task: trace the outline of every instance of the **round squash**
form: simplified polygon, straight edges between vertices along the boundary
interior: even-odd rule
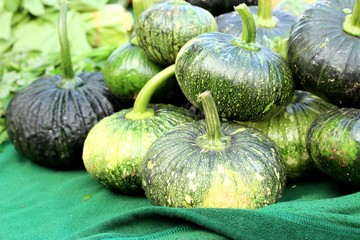
[[[259,129],[272,139],[277,145],[279,149],[286,166],[287,174],[288,179],[296,179],[308,175],[314,167],[306,148],[306,137],[308,130],[315,118],[325,112],[336,108],[335,106],[306,91],[296,90],[292,100],[286,107],[285,109],[274,117],[266,121],[254,122],[241,122],[245,125]]]
[[[285,166],[275,143],[259,130],[231,122],[221,123],[217,112],[215,103],[209,91],[199,95],[204,108],[205,120],[182,124],[170,131],[154,142],[145,156],[141,169],[143,187],[146,195],[150,202],[155,205],[176,207],[235,208],[256,209],[274,203],[281,195],[286,181]]]
[[[83,166],[81,157],[84,140],[92,127],[101,119],[111,114],[117,109],[115,97],[110,93],[105,85],[102,73],[82,73],[75,75],[73,72],[66,30],[66,20],[67,6],[63,1],[60,12],[59,31],[61,48],[63,71],[63,75],[56,76],[42,77],[15,94],[8,106],[6,112],[6,127],[10,140],[14,145],[17,151],[34,162],[50,168],[61,169],[78,168]]]
[[[279,53],[286,52],[286,41],[289,37],[291,27],[296,20],[297,17],[291,13],[278,9],[272,9],[272,5],[271,1],[267,0],[258,0],[258,6],[251,6],[249,7],[254,17],[256,24],[256,28],[257,32],[256,37],[256,42],[260,44],[268,47],[274,50]],[[231,12],[220,15],[216,17],[216,20],[218,25],[219,31],[237,36],[240,36],[242,32],[243,26],[242,20],[239,16],[238,11],[231,11]]]
[[[318,1],[305,10],[293,27],[288,43],[288,58],[297,88],[306,90],[322,98],[327,101],[342,107],[352,107],[356,108],[360,107],[360,61],[357,60],[360,55],[360,23],[359,19],[360,13],[360,5],[359,1],[351,0],[329,0],[327,1]]]
[[[341,108],[329,112],[316,118],[308,133],[307,140],[307,149],[317,168],[327,175],[340,182],[351,185],[360,185],[360,110],[353,108]]]
[[[92,128],[87,137],[84,144],[83,155],[83,159],[86,170],[93,177],[99,181],[105,186],[125,194],[136,194],[143,193],[139,171],[141,162],[149,147],[154,141],[177,125],[186,122],[196,120],[196,116],[186,109],[167,104],[148,104],[151,97],[156,89],[167,80],[174,75],[174,64],[160,72],[150,79],[141,90],[135,101],[133,108],[128,109],[124,109],[103,119]]]
[[[285,59],[280,55],[274,51],[264,46],[255,43],[256,32],[255,23],[252,15],[248,8],[245,4],[241,4],[236,8],[245,20],[247,26],[244,30],[240,38],[234,36],[229,34],[217,32],[201,34],[186,43],[181,49],[176,59],[176,78],[186,98],[196,107],[201,108],[201,104],[197,100],[198,94],[207,90],[211,91],[217,105],[217,108],[222,118],[243,121],[256,121],[269,118],[275,115],[290,102],[294,93],[294,85],[291,71]]]
[[[105,82],[110,92],[126,106],[132,106],[139,92],[146,82],[159,72],[164,69],[164,66],[157,63],[148,58],[148,57],[144,50],[137,44],[136,37],[133,37],[131,41],[120,46],[108,57],[103,69]],[[185,98],[182,93],[174,76],[157,89],[152,97],[152,102],[179,104],[185,103]]]
[[[215,18],[206,10],[190,4],[183,0],[171,0],[164,3],[155,4],[147,9],[140,15],[136,25],[136,31],[139,44],[153,61],[167,66],[174,63],[179,50],[186,42],[199,34],[218,30]]]

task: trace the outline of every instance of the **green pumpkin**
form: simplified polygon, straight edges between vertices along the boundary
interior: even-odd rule
[[[272,9],[272,5],[271,1],[267,0],[258,0],[258,6],[251,6],[249,7],[254,17],[256,24],[257,33],[256,38],[256,42],[260,44],[268,47],[274,50],[279,53],[286,52],[286,41],[289,37],[291,27],[296,20],[296,16],[288,12],[278,9]],[[240,36],[242,32],[243,25],[242,20],[239,16],[238,11],[234,11],[217,16],[216,19],[218,25],[219,31],[224,33],[231,34],[236,36]],[[282,56],[286,57],[286,53]]]
[[[284,110],[274,117],[266,121],[254,122],[241,122],[245,125],[259,129],[272,139],[277,145],[282,155],[286,167],[288,179],[296,179],[308,175],[313,168],[313,163],[306,149],[306,135],[314,119],[325,112],[336,108],[335,106],[306,91],[296,90],[292,100],[286,107]]]
[[[244,30],[241,38],[228,34],[217,32],[201,34],[186,43],[181,49],[176,59],[176,77],[180,87],[188,100],[196,107],[202,108],[197,99],[198,94],[207,90],[211,91],[216,103],[221,117],[223,118],[242,121],[256,121],[269,118],[275,115],[289,103],[294,93],[294,85],[291,72],[287,62],[283,57],[274,51],[264,46],[255,43],[256,32],[255,23],[251,13],[245,4],[240,4],[237,9],[244,19],[247,26]]]
[[[120,46],[108,57],[103,69],[105,82],[111,93],[125,105],[131,106],[139,92],[145,84],[150,79],[159,72],[164,69],[164,66],[157,63],[148,58],[147,54],[145,52],[136,42],[136,36],[131,41]],[[175,78],[174,77],[167,81],[157,89],[152,97],[152,102],[156,102],[178,104],[184,103],[185,99],[179,87]]]
[[[155,140],[179,124],[196,119],[195,115],[183,108],[171,105],[159,104],[149,105],[149,100],[156,89],[170,77],[174,75],[174,64],[157,74],[148,81],[141,90],[135,101],[133,108],[123,110],[103,119],[92,128],[85,140],[83,152],[83,159],[86,170],[93,177],[99,181],[105,186],[120,192],[128,194],[134,194],[143,193],[139,171],[140,165],[148,149]]]
[[[307,8],[298,20],[294,25],[288,43],[288,60],[293,73],[294,79],[298,89],[304,89],[320,97],[329,102],[342,107],[352,107],[356,108],[360,107],[360,61],[357,60],[360,53],[360,23],[359,19],[360,13],[360,2],[353,0],[329,0],[327,1],[318,1]]]
[[[285,166],[275,143],[259,130],[231,122],[220,122],[215,103],[211,96],[210,92],[205,92],[199,96],[203,105],[205,116],[205,120],[178,125],[178,126],[154,142],[148,151],[142,164],[141,171],[143,187],[146,195],[150,202],[155,205],[175,207],[233,208],[256,209],[273,203],[281,196],[286,180]]]
[[[316,118],[308,132],[307,140],[307,149],[317,168],[330,177],[340,182],[351,185],[360,185],[360,110],[353,108],[341,108],[339,109],[333,110]]]
[[[178,52],[183,45],[189,40],[201,33],[214,31],[218,30],[215,18],[206,10],[190,4],[183,0],[171,0],[164,3],[155,4],[147,9],[140,15],[136,25],[136,31],[139,44],[153,61],[165,65],[170,65],[174,63]]]
[[[105,84],[102,73],[84,73],[74,74],[71,61],[69,47],[66,30],[66,21],[67,5],[63,2],[60,12],[59,30],[61,48],[63,71],[63,75],[42,77],[15,94],[8,106],[6,112],[6,127],[10,140],[14,145],[16,150],[34,162],[49,168],[62,169],[76,168],[83,167],[81,155],[84,141],[89,131],[98,121],[107,116],[112,114],[117,108],[117,103],[114,96],[110,93]]]
[[[188,2],[193,5],[198,6],[207,10],[215,16],[232,11],[233,11],[233,7],[243,3],[247,4],[248,6],[252,5],[256,5],[258,1],[256,0],[185,0]]]

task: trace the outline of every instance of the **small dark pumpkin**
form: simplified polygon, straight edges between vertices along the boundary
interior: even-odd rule
[[[256,31],[254,19],[248,7],[244,4],[240,4],[237,9],[244,19],[247,26],[244,30],[240,38],[229,34],[217,32],[201,34],[186,43],[181,49],[176,59],[176,77],[180,87],[188,100],[196,107],[201,108],[201,104],[197,100],[197,96],[202,92],[207,90],[211,91],[216,103],[221,117],[234,120],[245,121],[255,121],[272,117],[282,109],[290,102],[294,92],[294,84],[292,78],[292,74],[287,62],[282,56],[269,48],[255,43]]]
[[[286,167],[288,179],[296,179],[308,175],[311,170],[313,170],[313,163],[306,149],[306,136],[309,128],[316,117],[325,112],[336,108],[335,106],[306,91],[296,90],[292,100],[284,110],[272,118],[266,121],[254,122],[243,122],[245,125],[256,128],[262,131],[276,143],[282,155]]]
[[[179,50],[186,42],[199,34],[206,32],[217,31],[218,29],[214,16],[206,10],[190,4],[183,0],[171,0],[166,2],[153,5],[140,14],[136,27],[136,31],[139,44],[153,61],[165,65],[173,64]]]
[[[254,209],[274,203],[281,196],[285,183],[286,176],[285,171],[285,166],[275,143],[259,130],[231,122],[220,122],[215,103],[211,96],[210,92],[203,92],[199,97],[203,105],[205,120],[182,124],[170,131],[154,142],[148,151],[142,164],[141,171],[143,186],[146,195],[153,205],[177,207],[239,208]]]
[[[164,66],[152,61],[145,52],[137,43],[135,35],[129,42],[122,45],[115,50],[108,58],[103,69],[105,82],[110,92],[126,106],[132,106],[139,92],[145,84],[150,79],[155,75],[164,69]],[[185,103],[185,98],[182,93],[174,76],[158,88],[152,97],[152,102],[158,102],[175,104],[179,105]]]
[[[356,108],[360,107],[360,63],[359,59],[360,53],[360,2],[353,0],[330,0],[326,1],[319,1],[308,7],[294,25],[288,43],[288,58],[297,88],[306,90],[322,98],[327,101],[342,107],[352,107]]]
[[[168,104],[148,104],[151,97],[156,89],[174,75],[174,65],[171,65],[157,74],[148,81],[141,90],[135,101],[133,108],[128,109],[124,109],[103,119],[92,128],[87,137],[84,144],[83,155],[84,164],[87,172],[105,186],[125,194],[139,194],[143,193],[140,176],[140,168],[143,158],[151,144],[161,136],[179,124],[196,119],[196,116],[186,109]]]
[[[10,141],[14,144],[16,150],[34,162],[47,167],[59,169],[63,169],[83,167],[81,155],[84,141],[91,128],[101,119],[111,114],[115,111],[115,99],[108,90],[105,85],[102,73],[82,73],[74,75],[71,62],[70,53],[66,31],[66,20],[67,6],[62,0],[59,22],[59,30],[63,69],[63,76],[56,76],[44,77],[37,80],[22,90],[17,92],[7,107],[6,116],[6,126]]]
[[[307,140],[307,149],[317,168],[330,177],[346,184],[355,185],[360,185],[360,110],[353,108],[342,108],[331,111],[316,118],[311,127],[308,133]]]
[[[271,1],[267,0],[258,0],[258,6],[251,6],[249,7],[254,17],[256,24],[257,33],[255,41],[260,44],[268,47],[274,50],[279,53],[286,52],[286,41],[289,37],[291,28],[297,18],[296,16],[288,12],[278,9],[272,9]],[[217,16],[216,19],[218,25],[219,31],[237,36],[241,36],[243,25],[242,20],[236,10],[231,12],[227,13]]]

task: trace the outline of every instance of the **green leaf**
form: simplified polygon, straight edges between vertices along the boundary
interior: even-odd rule
[[[13,15],[13,13],[8,11],[1,11],[0,14],[0,21],[1,25],[0,32],[0,39],[7,40],[9,40],[11,36],[11,23]]]
[[[0,39],[0,53],[4,53],[4,52],[9,50],[12,44],[14,39],[12,38],[9,40],[4,40]]]
[[[14,13],[17,12],[21,5],[21,1],[23,0],[4,0],[4,9],[6,10]]]
[[[45,9],[44,5],[43,5],[41,0],[23,0],[23,7],[30,12],[30,14],[34,15],[35,16],[40,16],[44,14],[45,13]]]
[[[42,0],[42,3],[45,5],[58,9],[59,7],[59,0]]]
[[[19,25],[15,27],[13,31],[14,33],[15,41],[12,50],[13,52],[40,51],[38,52],[48,53],[56,51],[59,51],[59,47],[57,31],[55,26],[46,22],[37,19],[30,22]]]

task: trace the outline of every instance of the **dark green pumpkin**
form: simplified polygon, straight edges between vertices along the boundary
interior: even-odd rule
[[[241,39],[232,35],[218,32],[206,33],[200,35],[187,42],[181,49],[176,60],[176,77],[180,87],[188,100],[195,106],[201,109],[201,105],[197,101],[197,95],[207,90],[211,91],[216,103],[221,117],[234,120],[245,121],[256,121],[272,117],[282,109],[290,102],[294,92],[294,84],[292,78],[292,74],[286,60],[280,55],[274,51],[264,46],[255,43],[256,32],[253,18],[250,11],[246,11],[250,26],[246,29],[250,30],[243,34]],[[239,5],[247,8],[246,5]]]
[[[107,187],[118,191],[122,193],[131,194],[143,193],[139,171],[140,165],[149,147],[154,141],[177,125],[186,122],[196,120],[196,116],[189,111],[183,108],[170,105],[160,104],[148,105],[149,99],[157,88],[170,77],[174,75],[174,64],[157,74],[148,81],[141,90],[135,101],[133,108],[123,110],[103,119],[91,129],[84,143],[83,156],[84,165],[88,173]]]
[[[316,118],[308,133],[307,140],[307,148],[317,168],[327,175],[343,183],[353,185],[360,185],[360,110],[353,108],[341,108],[329,112]]]
[[[296,179],[308,175],[313,168],[313,163],[306,149],[306,135],[314,119],[325,112],[336,108],[335,106],[306,91],[296,90],[292,100],[284,110],[272,118],[266,121],[254,122],[243,122],[245,125],[256,128],[262,131],[276,143],[282,155],[287,171],[287,177],[290,179]]]
[[[289,37],[291,27],[296,20],[296,16],[288,12],[282,10],[278,10],[272,9],[271,1],[267,0],[258,0],[258,6],[251,6],[249,7],[255,19],[257,32],[256,38],[256,42],[260,44],[268,47],[278,52],[278,53],[283,52],[283,48],[287,48],[285,42]],[[216,17],[217,24],[220,32],[231,34],[236,36],[240,36],[242,32],[242,20],[237,11],[231,11],[231,12],[220,15]]]
[[[360,26],[359,21],[352,26],[350,22],[352,16],[348,14],[354,9],[355,23],[359,17],[360,6],[355,7],[355,0],[331,0],[327,1],[319,1],[308,7],[294,25],[288,43],[288,56],[289,64],[293,72],[294,80],[298,88],[311,92],[327,101],[342,107],[360,107],[360,63],[359,59],[360,53]],[[346,30],[351,28],[356,32],[350,32],[353,30]]]
[[[63,75],[44,77],[37,80],[25,88],[15,94],[8,106],[6,112],[6,127],[10,140],[14,145],[16,150],[34,162],[47,167],[59,169],[64,169],[82,167],[82,153],[83,143],[90,129],[101,119],[111,114],[115,111],[116,103],[115,99],[108,90],[105,85],[102,73],[82,73],[74,75],[71,63],[69,48],[67,40],[65,23],[67,6],[63,3],[60,13],[60,41],[62,49],[62,53]]]
[[[148,151],[142,164],[141,171],[143,187],[147,198],[155,205],[177,207],[238,208],[254,209],[274,203],[281,196],[285,183],[286,175],[283,161],[275,143],[263,133],[253,128],[231,122],[221,122],[217,113],[215,104],[209,92],[200,95],[205,114],[205,120],[182,124],[178,126],[154,142]]]
[[[183,0],[171,0],[164,3],[155,4],[146,10],[140,15],[136,25],[136,31],[139,44],[153,61],[165,65],[169,65],[174,63],[177,54],[180,49],[186,42],[199,34],[218,30],[215,18],[206,10],[190,4]]]
[[[105,82],[110,92],[126,106],[132,106],[139,92],[146,82],[159,72],[164,69],[164,66],[157,63],[149,59],[147,55],[143,49],[135,43],[131,41],[120,46],[108,57],[103,69]],[[174,77],[164,83],[164,85],[159,87],[154,94],[152,98],[152,102],[170,103],[175,104],[180,104],[185,102],[185,98],[182,93],[175,78]]]
[[[248,6],[252,5],[256,5],[258,1],[256,0],[185,0],[188,2],[192,4],[193,5],[198,6],[207,10],[215,16],[217,16],[221,14],[233,11],[233,7],[243,3],[247,4]]]

